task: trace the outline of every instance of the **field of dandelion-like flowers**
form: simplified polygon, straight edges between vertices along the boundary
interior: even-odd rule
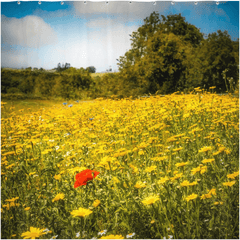
[[[17,110],[7,102],[2,102],[1,135],[1,238],[37,238],[86,239],[157,238],[161,239],[204,238],[239,238],[239,99],[228,95],[220,96],[197,89],[198,94],[194,93],[188,95],[176,94],[135,99],[130,98],[120,99],[98,99],[86,102],[61,103],[33,110],[25,108]]]

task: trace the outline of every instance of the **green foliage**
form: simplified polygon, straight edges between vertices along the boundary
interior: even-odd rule
[[[65,66],[63,63],[61,67],[61,63],[58,63],[58,64],[57,68],[54,69],[58,72],[61,72],[66,70],[70,68],[70,63],[65,63]]]
[[[89,73],[95,73],[96,72],[96,68],[94,66],[90,66],[85,69],[89,71]]]
[[[70,107],[71,101],[67,101],[67,106],[55,101],[2,101],[1,138],[1,221],[2,225],[1,239],[19,239],[33,227],[43,229],[47,233],[35,238],[50,239],[57,235],[59,239],[92,239],[112,235],[122,235],[126,240],[132,232],[135,239],[239,239],[239,233],[239,114],[239,99],[228,96],[220,96],[203,92],[199,89],[198,94],[176,94],[137,99],[133,101],[129,98],[114,100],[97,99],[89,102],[85,101],[76,102]],[[100,172],[98,176],[91,180],[86,178],[87,184],[74,188],[77,173],[81,173],[85,168]],[[73,217],[72,213],[81,207],[93,213],[85,217]],[[107,74],[106,81],[116,76]]]
[[[1,94],[1,99],[17,100],[25,99],[28,98],[26,97],[28,96],[22,93],[11,93],[3,94],[5,93]]]
[[[37,71],[21,70],[14,70],[2,69],[2,94],[4,94],[4,97],[8,99],[13,99],[26,98],[27,96],[48,98],[55,97],[59,97],[67,99],[73,99],[80,98],[81,92],[87,90],[90,86],[93,80],[87,70],[83,69],[68,68],[63,72],[50,72],[41,70]]]
[[[212,86],[216,86],[218,92],[223,92],[227,90],[222,74],[225,69],[229,69],[226,77],[232,81],[232,88],[236,89],[238,77],[238,55],[239,43],[232,41],[226,31],[209,34],[207,39],[203,39],[203,35],[195,25],[187,23],[182,15],[170,15],[166,17],[162,15],[160,20],[159,14],[154,12],[144,20],[144,25],[138,28],[139,29],[131,34],[132,48],[119,58],[119,64],[120,76],[123,82],[122,85],[125,86],[124,92],[128,95],[132,95],[131,90],[135,90],[135,94],[152,93],[156,92],[165,94],[179,91],[190,90],[199,86],[206,89]]]
[[[209,34],[207,39],[204,42],[200,52],[199,57],[202,61],[203,67],[202,69],[203,77],[202,81],[206,88],[208,88],[211,86],[216,86],[218,90],[220,90],[224,92],[227,91],[227,87],[223,78],[222,73],[225,69],[228,69],[226,76],[227,78],[233,77],[236,81],[238,78],[238,71],[239,71],[237,63],[233,53],[234,47],[230,37],[226,31],[223,32],[220,30],[215,33]],[[234,86],[235,88],[235,83]]]
[[[154,12],[144,20],[144,24],[131,34],[131,49],[118,59],[119,73],[110,73],[110,68],[108,73],[95,73],[97,69],[93,66],[78,69],[71,67],[69,63],[61,64],[60,62],[55,70],[46,71],[40,67],[40,70],[29,68],[21,70],[2,69],[2,83],[1,90],[2,94],[21,94],[30,96],[45,97],[49,98],[54,97],[68,99],[85,99],[101,97],[109,97],[113,95],[120,97],[131,96],[135,97],[147,94],[168,94],[178,91],[189,92],[198,86],[209,91],[209,87],[215,86],[218,93],[226,92],[238,94],[239,78],[239,41],[232,41],[227,32],[218,31],[208,35],[204,40],[203,35],[197,27],[185,21],[185,18],[178,14],[160,17],[158,13]]]

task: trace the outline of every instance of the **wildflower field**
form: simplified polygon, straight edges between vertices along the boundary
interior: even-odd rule
[[[138,238],[179,239],[185,238],[212,239],[221,238],[226,239],[239,238],[239,99],[229,95],[221,96],[196,89],[196,92],[188,95],[176,94],[135,99],[98,99],[88,102],[76,102],[52,105],[48,107],[31,110],[26,108],[17,110],[8,103],[2,101],[1,136],[1,238],[47,238],[76,239]]]

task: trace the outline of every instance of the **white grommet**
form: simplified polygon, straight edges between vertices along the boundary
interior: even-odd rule
[[[20,1],[18,1],[17,4],[20,5]]]
[[[65,2],[61,1],[61,5],[65,4],[63,3]]]

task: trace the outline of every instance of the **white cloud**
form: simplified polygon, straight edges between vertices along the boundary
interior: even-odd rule
[[[76,11],[76,15],[87,17],[88,17],[94,14],[94,15],[101,14],[113,15],[117,16],[118,19],[121,19],[127,21],[134,21],[137,19],[142,19],[149,16],[153,11],[157,11],[162,14],[165,10],[171,6],[171,2],[169,1],[157,2],[156,6],[151,2],[132,2],[131,5],[128,1],[122,2],[124,1],[109,2],[107,5],[105,1],[103,2],[88,2],[88,0],[86,5],[82,2],[75,1],[74,0],[73,5],[74,6]]]
[[[9,18],[3,15],[1,17],[2,21],[1,30],[2,43],[6,43],[12,45],[19,45],[25,47],[29,47],[38,48],[47,45],[55,44],[57,41],[57,36],[56,34],[49,24],[45,23],[43,19],[39,17],[35,16],[28,16],[19,19],[15,18]]]
[[[127,26],[123,24],[110,20],[106,19],[101,19],[101,26],[102,24],[106,27],[100,29],[102,30],[89,33],[89,42],[96,52],[99,48],[103,51],[106,56],[107,60],[106,64],[109,65],[113,64],[119,56],[123,55],[130,47],[130,38],[129,34],[133,33],[132,32],[137,30],[138,26]],[[93,53],[94,55],[94,50]]]
[[[84,51],[87,56],[88,56],[83,63],[86,67],[92,65],[96,67],[98,71],[103,71],[111,65],[115,71],[117,68],[116,60],[126,52],[126,50],[130,49],[130,45],[131,43],[129,34],[137,30],[138,26],[137,25],[129,26],[119,22],[112,20],[114,19],[102,18],[92,20],[87,23],[87,27],[91,27],[91,29],[96,31],[89,31],[88,36],[84,45],[85,46]],[[78,55],[81,56],[81,54]]]
[[[29,49],[23,48],[18,50],[11,48],[13,49],[7,49],[9,50],[2,49],[1,54],[1,64],[3,67],[20,68],[25,68],[30,66],[33,67],[38,67],[39,65],[40,60],[38,57],[38,53],[36,50],[27,48]]]
[[[84,35],[82,35],[82,25],[74,31],[75,36],[68,37],[70,35],[62,32],[62,31],[66,32],[63,27],[58,33],[59,41],[56,45],[43,46],[40,48],[21,48],[19,47],[13,51],[13,48],[9,45],[7,49],[2,48],[2,66],[15,68],[28,67],[28,66],[49,69],[55,68],[59,62],[64,63],[68,62],[74,67],[78,68],[82,67],[95,66],[98,71],[105,71],[110,65],[115,70],[117,70],[117,59],[125,53],[130,47],[130,34],[138,29],[138,25],[127,26],[126,24],[116,21],[113,19],[100,17],[96,19],[89,20],[87,24],[85,25],[86,31]],[[9,44],[14,44],[11,41]]]
[[[82,35],[81,28],[75,30],[75,38],[70,38],[66,35],[61,38],[59,43],[54,46],[41,48],[39,56],[44,63],[43,68],[53,68],[57,66],[57,63],[63,63],[67,62],[71,64],[71,66],[78,68],[82,67],[95,66],[98,71],[105,71],[110,66],[112,66],[114,70],[117,70],[116,59],[123,55],[130,47],[130,34],[138,28],[138,25],[128,26],[110,19],[99,17],[101,18],[90,20],[86,25],[86,34]]]

